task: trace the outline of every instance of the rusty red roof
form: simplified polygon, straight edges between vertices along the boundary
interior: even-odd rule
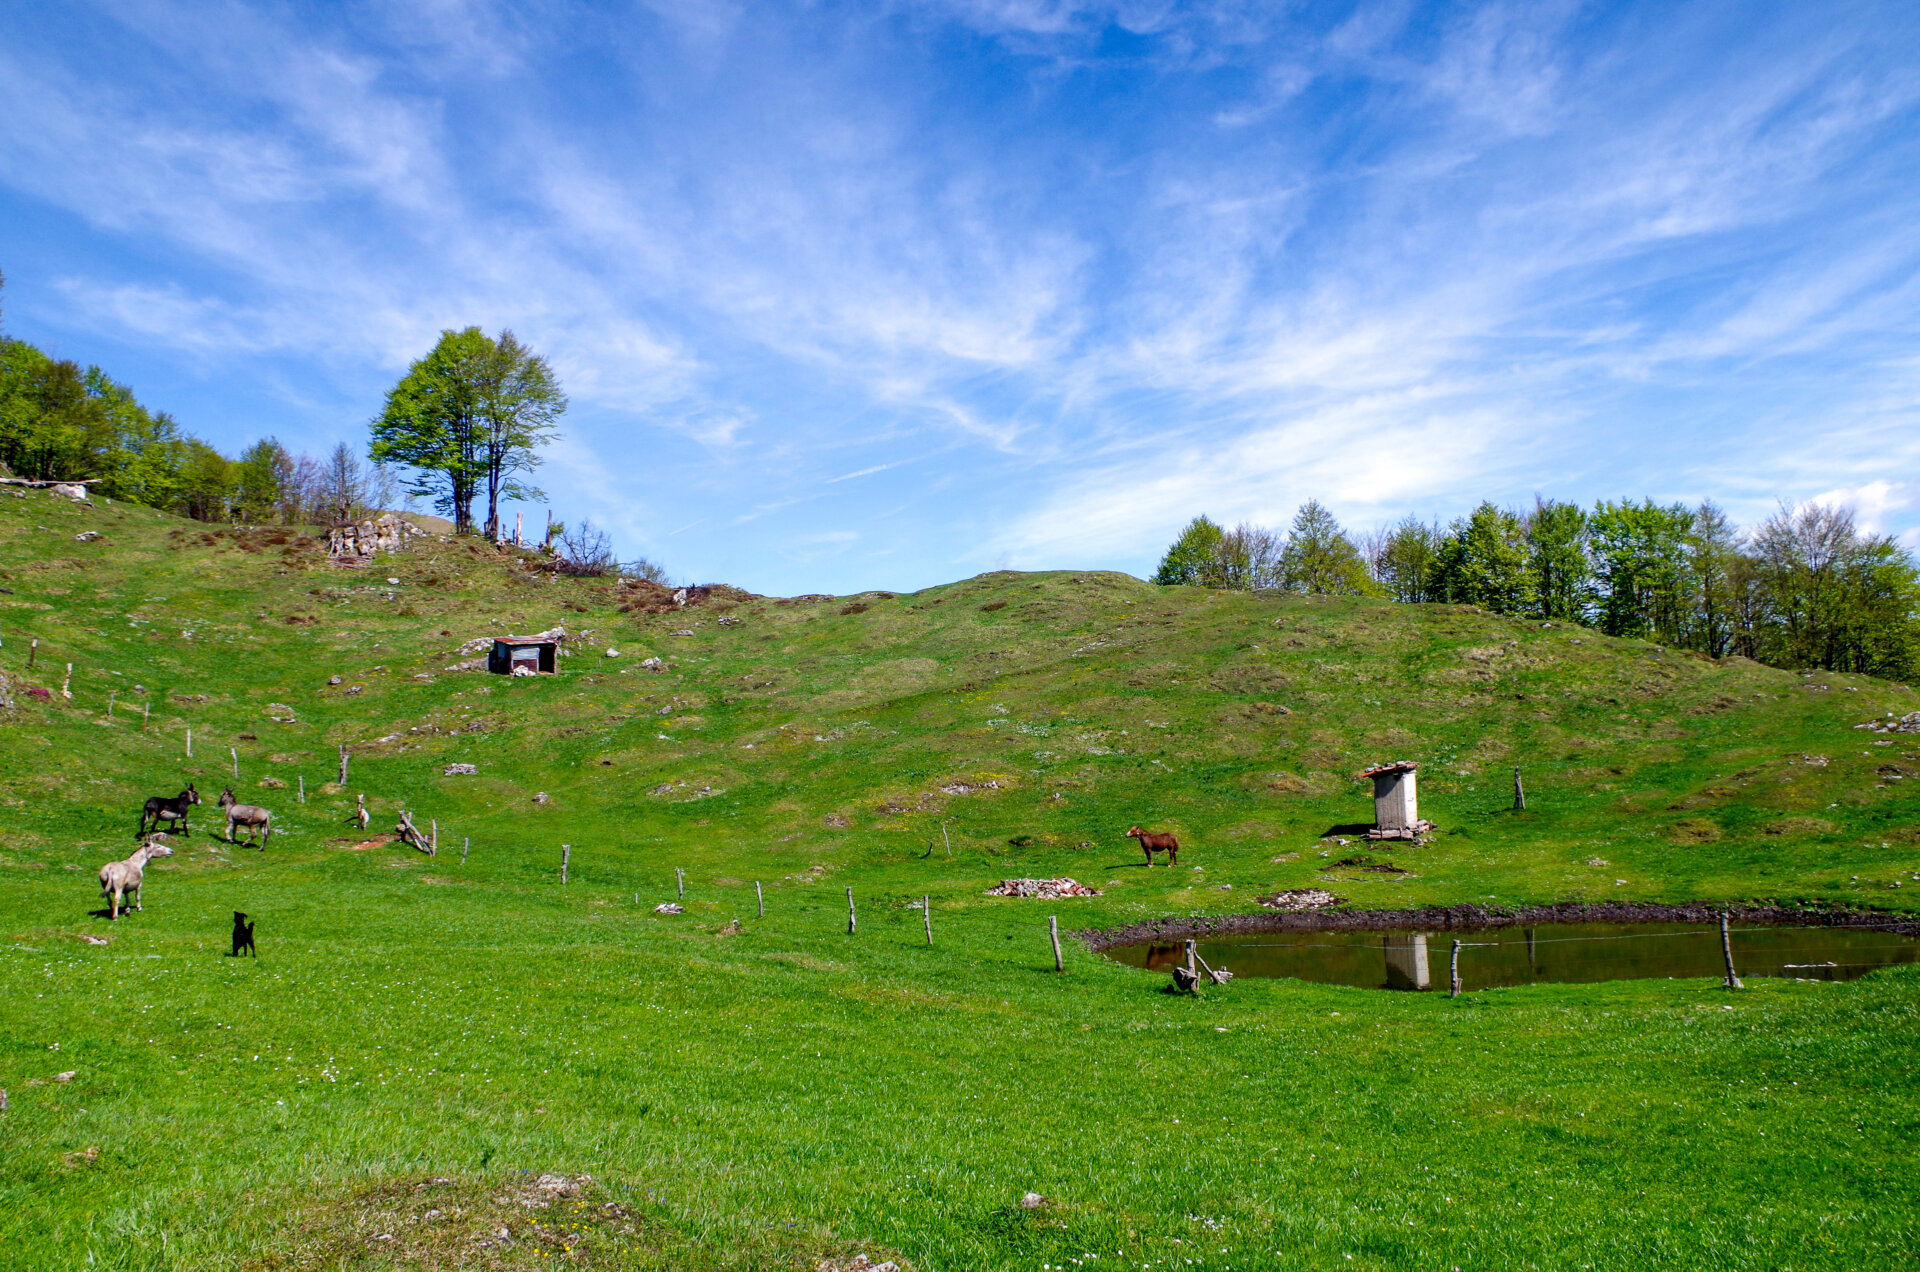
[[[1364,771],[1360,774],[1360,778],[1369,778],[1382,773],[1399,772],[1415,772],[1419,767],[1417,762],[1405,761],[1396,761],[1375,766]]]

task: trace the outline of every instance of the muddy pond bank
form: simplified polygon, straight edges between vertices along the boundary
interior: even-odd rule
[[[1331,910],[1169,919],[1079,935],[1108,959],[1148,971],[1177,969],[1196,954],[1206,966],[1256,978],[1274,978],[1388,990],[1431,991],[1455,983],[1464,990],[1631,979],[1720,977],[1726,975],[1728,957],[1741,975],[1844,982],[1888,966],[1920,963],[1920,917],[1884,912],[1765,903],[1726,907],[1703,904],[1673,905],[1618,903],[1578,903],[1498,909],[1470,906],[1381,911]],[[1732,922],[1723,936],[1722,913]]]
[[[1211,916],[1171,917],[1073,933],[1095,953],[1119,946],[1188,938],[1198,939],[1274,933],[1425,931],[1430,932],[1471,932],[1530,925],[1663,923],[1715,925],[1724,912],[1735,924],[1851,928],[1920,936],[1920,913],[1760,902],[1717,904],[1702,902],[1667,904],[1628,902],[1565,902],[1523,907],[1483,907],[1472,905],[1382,910],[1337,909],[1303,912],[1269,912]]]

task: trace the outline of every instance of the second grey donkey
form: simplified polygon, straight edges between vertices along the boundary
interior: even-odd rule
[[[218,805],[224,810],[226,818],[226,838],[229,843],[235,842],[233,832],[236,825],[249,829],[248,844],[253,844],[258,835],[258,845],[263,851],[267,840],[271,833],[271,813],[262,807],[238,803],[232,787],[227,787],[219,797]]]

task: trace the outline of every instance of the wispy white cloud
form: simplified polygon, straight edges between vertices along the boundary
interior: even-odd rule
[[[552,356],[576,404],[546,483],[642,550],[674,538],[704,572],[829,568],[851,587],[872,564],[1104,563],[1142,568],[1191,514],[1283,521],[1309,495],[1360,522],[1544,493],[1720,497],[1739,512],[1818,490],[1868,490],[1919,459],[1910,348],[1920,309],[1916,19],[1892,4],[1738,17],[1710,5],[1600,13],[1568,4],[1358,5],[1335,23],[1295,6],[984,0],[855,12],[659,2],[617,14],[448,0],[354,12],[115,0],[76,10],[98,38],[85,59],[51,13],[0,25],[0,191],[74,227],[44,280],[11,259],[10,317],[104,339],[307,413],[312,431],[358,427],[390,379],[448,326],[510,327]],[[1874,513],[1903,533],[1920,519],[1911,500]]]

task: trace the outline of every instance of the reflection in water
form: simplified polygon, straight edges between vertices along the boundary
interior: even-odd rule
[[[1354,986],[1415,990],[1434,988],[1430,957],[1448,958],[1455,935],[1470,944],[1461,951],[1460,975],[1466,989],[1545,983],[1664,977],[1720,978],[1723,968],[1717,925],[1649,924],[1562,924],[1453,933],[1377,932],[1266,933],[1201,941],[1198,952],[1209,964],[1230,968],[1237,976],[1282,977]],[[1882,966],[1920,962],[1920,938],[1866,929],[1759,927],[1733,931],[1734,960],[1740,975],[1849,980]],[[1162,942],[1108,949],[1107,956],[1131,965],[1158,970],[1184,961],[1184,944]]]
[[[1381,938],[1385,954],[1386,987],[1401,990],[1426,990],[1431,988],[1428,954],[1428,934],[1423,932],[1409,933],[1386,933]]]

